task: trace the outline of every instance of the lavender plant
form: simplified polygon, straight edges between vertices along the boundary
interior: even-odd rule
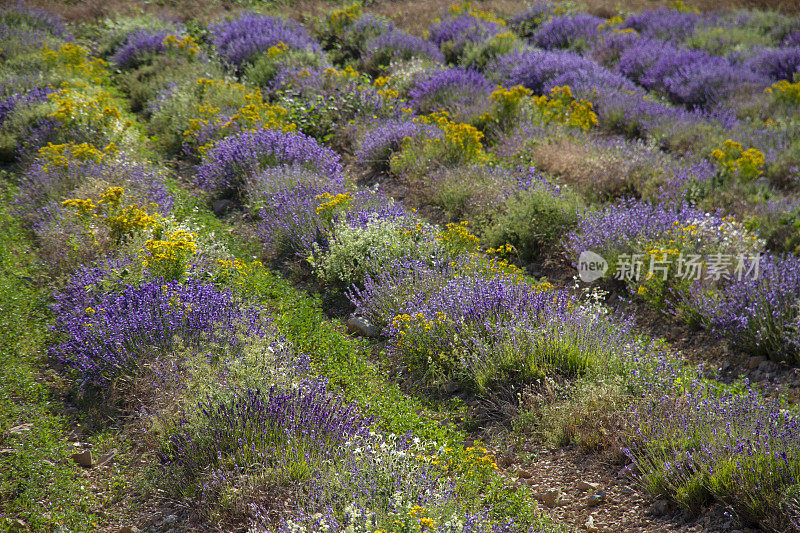
[[[224,139],[207,151],[196,171],[195,181],[198,186],[207,191],[219,194],[228,191],[239,191],[243,186],[247,178],[254,175],[260,170],[271,167],[279,167],[287,165],[300,165],[334,178],[340,176],[342,167],[335,152],[318,144],[315,140],[301,133],[291,132],[269,129],[264,129],[253,132],[247,132]]]
[[[241,308],[231,294],[196,280],[189,280],[184,283],[154,279],[138,286],[123,284],[109,291],[104,289],[101,276],[97,269],[89,268],[76,273],[62,292],[55,296],[54,312],[56,341],[48,353],[57,362],[72,370],[81,387],[106,388],[121,379],[129,379],[143,365],[158,354],[168,353],[175,345],[177,338],[186,345],[197,347],[205,343],[236,346],[242,344],[237,334],[241,327],[247,334],[258,335],[260,331],[260,320],[256,311]]]
[[[228,63],[237,69],[241,69],[245,64],[253,61],[258,54],[265,53],[272,47],[281,44],[293,49],[319,51],[319,45],[308,33],[304,27],[294,21],[249,13],[245,13],[237,18],[219,22],[210,26],[211,39],[218,54]]]

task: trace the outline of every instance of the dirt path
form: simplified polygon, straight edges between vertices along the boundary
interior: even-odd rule
[[[647,533],[674,532],[701,533],[709,532],[754,533],[762,530],[741,527],[719,506],[708,509],[698,516],[665,501],[656,499],[636,487],[622,466],[611,464],[596,455],[587,455],[570,446],[554,451],[542,446],[532,446],[524,450],[525,461],[506,465],[504,471],[506,478],[519,485],[528,485],[548,515],[570,531],[581,532]]]

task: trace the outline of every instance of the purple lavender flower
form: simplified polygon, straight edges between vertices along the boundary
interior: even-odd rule
[[[482,42],[487,40],[496,35],[503,33],[504,27],[496,22],[484,20],[469,14],[462,14],[455,17],[449,18],[433,24],[429,29],[429,40],[439,47],[449,62],[456,62],[468,44]]]
[[[321,146],[316,140],[301,133],[267,129],[252,132],[247,132],[224,139],[213,146],[205,155],[195,174],[195,183],[204,190],[218,192],[237,190],[242,186],[244,180],[261,170],[270,167],[280,167],[286,165],[301,165],[334,179],[340,176],[342,168],[338,155],[328,148]]]
[[[426,73],[416,82],[409,92],[409,102],[419,112],[425,114],[443,110],[453,113],[459,112],[468,114],[471,110],[485,106],[494,86],[484,75],[477,71],[460,67],[453,67]]]
[[[683,205],[674,206],[656,205],[628,200],[616,205],[612,205],[598,211],[588,212],[579,217],[577,229],[565,237],[565,245],[574,257],[587,250],[610,256],[614,253],[631,253],[636,243],[654,239],[668,233],[676,221],[684,222],[690,220],[704,218],[704,213],[692,207]]]
[[[800,258],[792,254],[784,256],[763,255],[758,262],[756,275],[744,275],[730,280],[719,290],[711,289],[701,282],[697,282],[682,299],[684,304],[696,311],[704,324],[714,331],[730,338],[737,346],[754,355],[761,355],[777,360],[787,359],[795,365],[800,359],[800,332],[796,329],[800,308]]]
[[[303,26],[291,20],[248,13],[244,13],[240,17],[211,25],[210,30],[212,41],[216,50],[225,61],[237,68],[241,68],[244,64],[252,61],[255,55],[266,51],[270,48],[282,43],[292,49],[320,51],[319,44],[311,37]]]
[[[769,84],[767,79],[745,68],[732,65],[727,59],[699,50],[685,50],[657,40],[649,39],[640,39],[620,55],[618,71],[648,89],[663,91],[673,102],[690,105],[711,106],[722,101],[743,86],[751,86],[762,88]]]
[[[67,30],[62,20],[56,15],[48,11],[35,8],[27,5],[22,2],[17,2],[17,4],[11,7],[5,7],[4,12],[0,14],[0,24],[15,27],[29,28],[41,32],[46,32],[53,36],[61,38],[68,41],[72,40],[72,36]]]
[[[554,87],[568,85],[578,94],[589,94],[594,90],[623,89],[632,91],[636,88],[629,80],[612,72],[589,59],[569,51],[552,51],[529,50],[512,53],[499,58],[485,71],[492,72],[495,79],[506,86],[523,85],[538,94],[544,94]]]
[[[427,58],[439,62],[444,61],[444,57],[437,47],[432,43],[398,29],[392,29],[373,38],[366,43],[362,57],[364,64],[369,66],[373,71],[394,61],[406,60],[415,57]]]
[[[787,80],[791,81],[800,70],[800,45],[792,48],[766,49],[760,51],[744,63],[744,66],[756,73],[766,77],[772,80]]]
[[[0,126],[1,128],[6,119],[10,117],[16,110],[20,110],[25,108],[29,108],[36,104],[46,101],[49,94],[56,92],[53,88],[49,86],[43,87],[36,87],[28,91],[20,93],[14,93],[0,101]]]
[[[172,348],[177,337],[190,346],[197,346],[206,342],[217,342],[235,346],[239,344],[236,333],[241,326],[250,334],[259,335],[261,331],[258,313],[242,309],[229,292],[221,292],[213,286],[191,279],[184,283],[159,280],[148,281],[139,286],[124,285],[111,292],[105,292],[98,283],[98,272],[92,268],[76,273],[62,292],[56,295],[53,310],[55,317],[54,331],[59,339],[49,350],[50,356],[60,363],[76,371],[82,386],[105,387],[122,373],[131,373],[149,357]]]
[[[554,18],[549,22],[541,26],[534,34],[534,43],[543,49],[566,48],[580,40],[587,41],[594,39],[600,32],[598,26],[605,22],[602,18],[587,14],[580,14],[572,16],[563,16]]]
[[[240,476],[253,467],[285,470],[284,476],[303,464],[310,476],[324,463],[329,465],[345,459],[345,443],[355,438],[365,436],[373,420],[360,414],[357,406],[327,392],[327,382],[323,380],[305,381],[295,390],[284,392],[273,387],[266,391],[255,389],[233,391],[229,398],[209,398],[198,405],[198,417],[191,422],[184,420],[170,437],[166,448],[160,457],[162,467],[175,489],[183,493],[189,492],[207,504],[215,502],[219,490],[235,482]]]
[[[359,164],[371,167],[375,169],[387,169],[391,158],[392,154],[400,150],[403,140],[407,138],[416,138],[421,137],[434,139],[441,135],[441,130],[433,126],[410,120],[391,120],[365,132],[359,143],[358,148],[355,154],[355,159]]]
[[[703,21],[703,15],[670,9],[661,8],[653,10],[646,10],[629,16],[621,27],[633,29],[644,36],[673,41],[682,41],[689,37],[694,31],[696,26]]]
[[[160,53],[166,49],[164,42],[165,37],[171,33],[166,30],[161,30],[153,31],[145,29],[137,29],[128,34],[124,40],[116,50],[110,60],[118,65],[120,68],[127,69],[135,67],[142,58],[147,55]]]

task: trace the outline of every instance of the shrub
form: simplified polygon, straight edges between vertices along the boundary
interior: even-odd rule
[[[487,242],[493,247],[509,244],[513,245],[526,259],[536,258],[549,249],[577,222],[582,204],[579,197],[567,189],[555,189],[547,183],[535,183],[529,189],[520,191],[507,201],[501,214],[496,217],[493,223],[486,231]]]
[[[414,119],[424,124],[434,125],[442,132],[441,136],[430,138],[410,138],[404,140],[401,152],[391,159],[390,168],[396,175],[403,175],[412,180],[420,178],[432,169],[444,167],[485,162],[491,158],[484,150],[481,140],[484,136],[478,129],[468,124],[459,124],[450,120],[446,112],[440,112]]]
[[[319,44],[311,38],[305,28],[294,21],[249,13],[244,13],[240,17],[210,25],[211,39],[218,54],[228,63],[237,69],[242,69],[245,64],[253,62],[259,54],[268,52],[270,48],[282,44],[292,49],[319,51]]]
[[[535,32],[533,37],[536,45],[544,49],[564,48],[577,46],[580,41],[584,42],[594,39],[601,31],[597,28],[605,21],[598,17],[586,14],[580,14],[573,16],[559,16],[540,26]]]
[[[437,19],[430,27],[428,31],[430,41],[437,45],[444,55],[446,60],[451,63],[458,63],[467,45],[484,41],[504,32],[505,22],[488,13],[472,9],[469,4],[460,4],[451,7],[447,18],[441,20]]]
[[[419,79],[409,92],[409,103],[420,113],[424,114],[445,111],[463,121],[468,121],[485,108],[486,102],[493,89],[492,83],[477,71],[465,69],[461,67],[455,67],[431,72]]]
[[[222,137],[244,131],[266,128],[292,130],[296,127],[288,121],[286,109],[265,102],[260,91],[249,89],[242,84],[202,78],[191,79],[182,86],[168,92],[160,102],[151,119],[152,128],[157,134],[159,143],[167,152],[188,155],[202,154],[209,146]]]
[[[402,148],[403,142],[407,139],[430,139],[440,137],[442,132],[431,125],[425,124],[417,120],[390,120],[366,131],[362,136],[355,154],[355,158],[358,163],[369,167],[375,170],[387,170],[392,156]]]
[[[366,71],[374,74],[383,70],[392,62],[408,60],[415,57],[425,58],[439,62],[444,61],[444,57],[435,45],[418,37],[409,34],[398,29],[392,29],[373,38],[366,42],[362,59]]]
[[[515,278],[499,276],[492,278],[466,276],[454,279],[430,297],[394,318],[390,330],[394,351],[417,373],[437,383],[455,381],[481,393],[499,393],[550,374],[573,376],[598,369],[597,364],[604,364],[608,370],[636,352],[638,348],[631,344],[625,327],[608,322],[606,318],[578,305],[564,292],[554,290],[546,285],[531,287]]]
[[[228,191],[239,191],[249,177],[266,168],[290,165],[300,165],[334,178],[341,175],[342,167],[335,152],[318,144],[315,140],[301,133],[283,131],[271,129],[264,129],[251,132],[247,132],[223,139],[207,151],[196,171],[195,182],[198,186],[209,192],[222,193]]]
[[[777,360],[786,360],[796,365],[800,359],[800,345],[797,340],[798,313],[800,313],[800,301],[797,296],[800,279],[797,256],[791,255],[783,256],[765,255],[756,259],[754,275],[732,276],[715,287],[697,280],[681,297],[680,307],[687,307],[708,328],[730,338],[736,346],[753,355],[760,355]]]
[[[137,286],[124,284],[110,291],[103,290],[99,270],[89,268],[76,273],[62,293],[56,296],[54,331],[57,335],[57,341],[48,352],[55,360],[76,372],[77,378],[83,387],[109,387],[120,378],[130,379],[142,365],[174,348],[178,340],[188,346],[197,348],[210,342],[234,346],[238,345],[237,331],[240,326],[253,335],[259,331],[258,314],[241,308],[229,293],[219,291],[213,286],[192,279],[183,283],[156,279]]]
[[[722,149],[714,149],[711,154],[712,158],[716,160],[720,168],[720,173],[725,177],[738,178],[744,181],[751,181],[763,174],[764,158],[764,154],[757,149],[751,148],[745,150],[740,143],[728,139],[723,144]]]
[[[411,258],[427,260],[441,253],[434,237],[434,229],[429,225],[419,222],[415,224],[401,219],[394,220],[376,219],[368,221],[364,226],[353,226],[344,219],[334,224],[332,230],[333,235],[326,251],[315,245],[309,261],[317,275],[321,280],[332,286],[359,284],[369,275],[373,275],[400,258]]]

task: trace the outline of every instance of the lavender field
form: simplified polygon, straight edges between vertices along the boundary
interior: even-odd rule
[[[372,533],[653,532],[800,532],[800,18],[790,10],[675,2],[619,3],[614,10],[595,2],[467,2],[437,5],[381,0],[353,4],[248,1],[95,3],[53,0],[0,6],[0,531]]]

